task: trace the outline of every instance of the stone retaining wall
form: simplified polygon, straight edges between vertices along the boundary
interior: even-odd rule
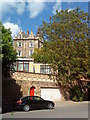
[[[45,87],[50,87],[48,88],[52,87],[50,88],[54,87],[53,88],[59,87],[58,86],[56,79],[56,76],[43,74],[35,74],[27,72],[15,72],[12,76],[12,78],[16,80],[16,82],[20,87],[21,85],[21,89],[20,89],[22,92],[23,96],[28,95],[30,95],[30,89],[33,85],[35,88],[35,95],[37,95],[41,96],[41,93],[40,88]]]
[[[12,78],[17,80],[21,80],[32,81],[42,81],[45,82],[43,81],[48,82],[58,82],[56,80],[56,76],[55,75],[41,74],[37,73],[23,72],[15,72],[14,74],[13,72]]]

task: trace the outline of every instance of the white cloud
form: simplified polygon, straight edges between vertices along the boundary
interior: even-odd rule
[[[18,25],[13,23],[8,22],[3,24],[5,28],[9,29],[10,28],[12,33],[12,37],[14,37],[14,34],[16,36],[20,30],[21,29]]]
[[[25,2],[16,2],[16,0],[12,0],[12,2],[5,2],[5,0],[2,2],[2,13],[5,14],[10,13],[14,13],[17,12],[20,16],[25,10]]]
[[[58,0],[53,7],[52,13],[55,14],[56,14],[56,10],[61,11],[61,0]]]
[[[27,9],[27,12],[28,10],[30,14],[30,18],[34,18],[35,17],[39,15],[37,14],[40,14],[43,10],[45,8],[45,4],[44,0],[38,0],[40,1],[35,0],[31,1],[33,0],[22,0],[22,2],[19,0],[12,0],[6,1],[8,0],[3,0],[2,3],[2,11],[3,15],[8,13],[11,14],[15,14],[15,12],[19,14],[19,15],[23,14],[26,9]]]
[[[36,18],[34,17],[38,16],[38,14],[39,14],[43,11],[45,7],[45,3],[43,2],[30,2],[29,4],[28,2],[27,10],[28,10],[30,14],[30,18]]]

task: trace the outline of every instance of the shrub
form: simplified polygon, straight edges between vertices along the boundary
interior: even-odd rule
[[[84,89],[79,86],[75,86],[72,88],[70,88],[70,99],[77,102],[86,100],[87,95]]]

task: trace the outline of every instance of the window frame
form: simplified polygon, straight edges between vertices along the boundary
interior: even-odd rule
[[[35,51],[31,50],[30,49],[29,52],[29,56],[32,56],[33,52]],[[31,52],[31,51],[32,51],[32,55]]]
[[[29,72],[29,60],[28,62],[24,61],[17,61],[16,64],[16,71],[20,71]],[[19,70],[19,64],[24,64],[23,65],[23,70]],[[25,70],[24,67],[25,64],[28,64],[28,70]],[[21,62],[22,63],[20,63],[20,62]]]
[[[20,57],[22,56],[22,51],[21,50],[17,50],[17,54],[18,52],[17,56]],[[21,54],[18,53],[21,52]]]
[[[18,42],[18,47],[22,47],[22,42]]]
[[[34,47],[34,44],[31,40],[29,43],[29,47],[32,48]]]
[[[45,74],[51,74],[51,66],[49,65],[40,65],[40,73]],[[44,71],[44,72],[43,73],[43,71]]]

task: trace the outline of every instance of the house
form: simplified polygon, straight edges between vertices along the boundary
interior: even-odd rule
[[[60,88],[56,79],[56,75],[52,73],[54,73],[54,72],[50,65],[46,64],[38,63],[34,63],[34,59],[30,57],[34,51],[36,47],[37,48],[41,49],[43,46],[43,38],[41,37],[40,36],[39,32],[37,32],[36,37],[32,31],[31,31],[29,35],[29,30],[27,30],[27,33],[20,31],[17,36],[13,38],[13,43],[14,47],[16,50],[18,54],[17,55],[18,59],[15,64],[15,71],[12,76],[13,79],[15,79],[18,85],[21,86],[21,89],[23,96],[30,95],[38,95],[47,100],[54,100],[52,101],[62,100],[63,98],[62,94],[61,93]]]
[[[17,53],[17,57],[30,58],[33,53],[35,48],[39,48],[40,49],[43,45],[43,39],[44,38],[40,37],[40,35],[38,31],[35,37],[34,32],[33,34],[32,29],[29,35],[29,30],[27,30],[27,33],[23,32],[20,30],[20,31],[16,37],[14,35],[13,41],[13,45],[16,50],[18,54]]]

